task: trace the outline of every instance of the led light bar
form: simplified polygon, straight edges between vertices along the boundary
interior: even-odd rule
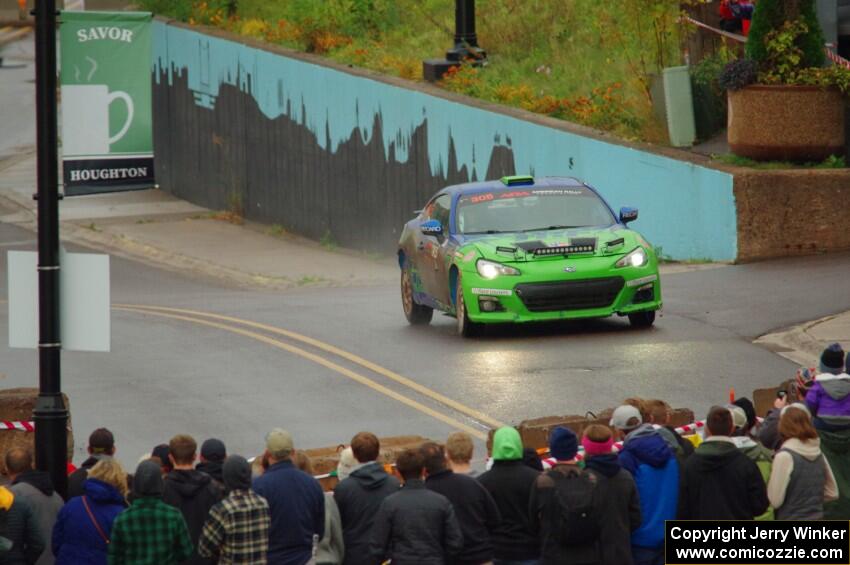
[[[595,245],[571,245],[569,246],[562,246],[538,248],[533,251],[535,256],[552,256],[573,254],[580,253],[593,253],[595,249]]]

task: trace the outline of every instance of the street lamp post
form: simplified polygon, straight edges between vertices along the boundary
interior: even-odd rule
[[[455,25],[454,46],[446,52],[446,59],[431,59],[423,61],[423,77],[430,82],[438,81],[450,68],[455,67],[465,60],[471,60],[478,65],[486,64],[486,52],[478,46],[475,22],[475,0],[455,0]]]
[[[68,417],[61,390],[61,343],[59,319],[60,282],[59,249],[57,123],[56,0],[36,0],[36,92],[37,148],[38,279],[39,291],[39,395],[34,409],[36,464],[38,469],[49,472],[55,489],[64,497],[67,492],[67,437],[66,433]]]

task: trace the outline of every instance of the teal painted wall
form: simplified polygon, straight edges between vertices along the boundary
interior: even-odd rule
[[[171,86],[178,78],[190,88],[198,107],[214,111],[221,89],[229,85],[252,97],[262,114],[271,121],[284,116],[309,129],[320,149],[333,153],[356,133],[365,145],[373,141],[375,117],[380,116],[383,158],[405,164],[414,131],[427,126],[427,153],[432,175],[447,177],[452,144],[458,168],[465,166],[472,179],[483,180],[495,148],[510,150],[517,173],[576,176],[598,189],[615,209],[627,205],[640,207],[640,219],[631,226],[675,259],[735,260],[737,248],[733,177],[727,173],[538,124],[284,56],[157,21],[154,25],[154,75],[159,87]],[[399,186],[394,189],[404,191],[411,187]]]

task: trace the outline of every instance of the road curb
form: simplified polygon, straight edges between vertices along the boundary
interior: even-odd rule
[[[816,363],[825,345],[824,340],[815,338],[811,333],[816,327],[844,316],[850,316],[850,312],[828,316],[776,332],[763,335],[752,342],[766,348],[791,361],[803,366],[811,366]]]

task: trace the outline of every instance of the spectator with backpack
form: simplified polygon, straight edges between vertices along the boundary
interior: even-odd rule
[[[556,460],[550,470],[538,476],[532,489],[529,507],[532,530],[541,534],[541,565],[561,565],[600,564],[601,498],[597,475],[582,469],[577,463],[578,441],[576,435],[566,427],[558,427],[550,432],[549,442],[550,454]]]
[[[640,413],[634,406],[624,405],[616,408],[609,423],[624,439],[624,444],[618,455],[618,459],[623,468],[632,474],[638,491],[642,521],[640,527],[631,534],[632,555],[635,565],[664,565],[664,548],[665,520],[675,519],[678,499],[679,479],[679,464],[673,451],[665,440],[651,424],[644,424]]]
[[[630,536],[641,524],[640,504],[636,486],[633,478],[629,472],[622,468],[613,449],[613,435],[608,427],[593,423],[584,430],[582,441],[585,457],[585,468],[597,477],[601,501],[601,565],[633,565]]]
[[[495,501],[501,516],[501,522],[491,536],[494,548],[494,565],[535,565],[540,557],[540,546],[539,537],[531,528],[529,512],[529,503],[532,489],[540,472],[524,464],[522,440],[516,428],[506,426],[498,429],[493,436],[492,450],[493,467],[478,478],[479,482],[486,488]]]

